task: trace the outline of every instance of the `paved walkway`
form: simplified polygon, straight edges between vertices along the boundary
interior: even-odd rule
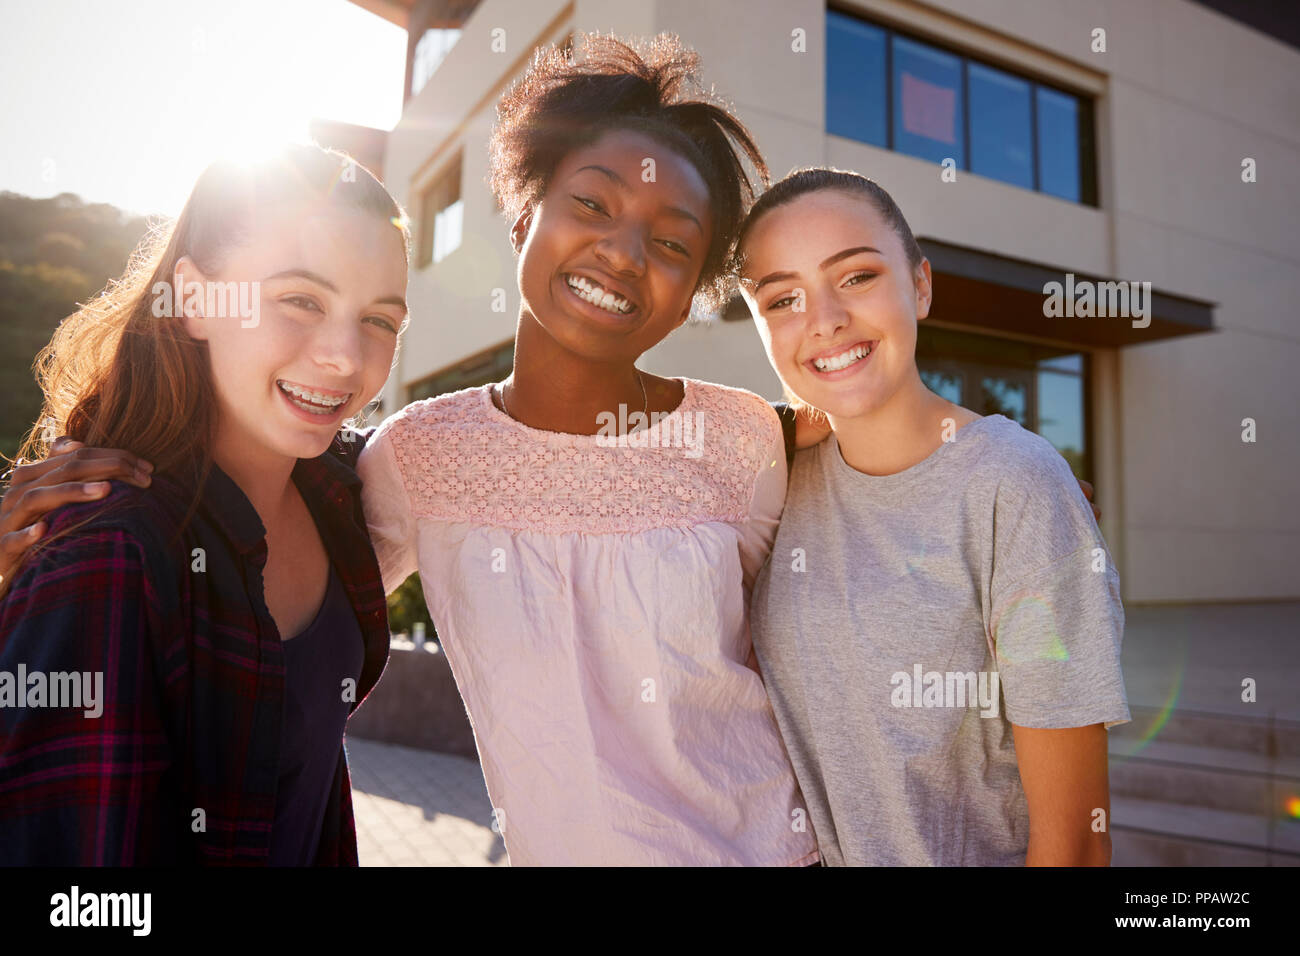
[[[508,866],[508,859],[501,839],[491,828],[492,811],[479,764],[475,760],[347,736],[346,742],[352,785],[360,864],[364,866]]]
[[[1300,721],[1300,698],[1293,690],[1300,682],[1300,659],[1294,652],[1294,637],[1300,618],[1300,602],[1250,605],[1133,606],[1128,609],[1122,662],[1129,701],[1132,706],[1178,711]],[[508,861],[501,838],[491,830],[491,808],[478,762],[462,757],[394,745],[348,736],[347,745],[352,776],[360,858],[362,866],[505,866]],[[1242,681],[1249,676],[1258,683],[1257,701],[1242,702]],[[1175,808],[1200,804],[1185,796],[1168,798]],[[1122,841],[1129,838],[1116,832],[1116,862],[1124,860]],[[1151,853],[1127,862],[1152,862]],[[1117,796],[1116,775],[1112,775],[1112,795]],[[1166,864],[1177,861],[1166,854],[1159,861]]]

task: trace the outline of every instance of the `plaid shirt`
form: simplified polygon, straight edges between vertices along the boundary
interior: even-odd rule
[[[285,667],[280,638],[263,600],[262,572],[267,556],[264,526],[247,498],[227,475],[214,466],[194,516],[177,540],[174,535],[191,503],[195,485],[170,474],[156,475],[149,490],[114,481],[107,499],[67,507],[52,515],[47,539],[88,517],[87,525],[29,559],[0,606],[0,864],[91,865],[259,865],[268,860],[278,778]],[[360,480],[352,469],[366,435],[311,460],[299,460],[292,473],[353,606],[366,646],[353,711],[380,677],[390,651],[385,595],[360,504]],[[316,865],[358,865],[347,758],[340,743],[340,754]],[[85,716],[85,706],[56,706],[68,696],[36,708],[31,674],[102,672],[101,716]],[[20,666],[29,677],[13,696]]]

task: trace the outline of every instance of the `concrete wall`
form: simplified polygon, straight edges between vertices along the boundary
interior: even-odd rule
[[[1300,516],[1285,506],[1300,463],[1300,386],[1292,369],[1300,359],[1300,325],[1289,305],[1300,294],[1294,226],[1300,206],[1287,175],[1300,163],[1300,52],[1185,0],[1077,4],[1063,0],[864,0],[854,5],[868,15],[978,56],[1096,95],[1100,209],[1069,203],[963,172],[944,185],[934,165],[824,133],[825,5],[812,0],[485,0],[466,24],[464,35],[428,86],[412,100],[389,145],[386,181],[414,213],[415,196],[459,146],[465,147],[465,244],[436,267],[413,271],[409,293],[414,319],[385,405],[400,405],[398,387],[512,336],[518,301],[506,226],[482,183],[493,99],[526,64],[528,48],[578,30],[679,34],[701,53],[706,79],[731,99],[760,142],[775,177],[798,165],[829,163],[870,174],[892,191],[917,234],[1063,268],[1151,282],[1157,290],[1216,302],[1214,334],[1094,354],[1094,450],[1106,534],[1120,567],[1127,601],[1246,600],[1300,596]],[[651,371],[728,382],[777,398],[780,388],[749,322],[686,325],[644,358]],[[1258,162],[1259,182],[1242,184],[1239,164],[1248,155]],[[506,28],[507,53],[490,54],[491,30]],[[1258,422],[1258,443],[1239,440],[1245,416]],[[507,311],[493,314],[489,306],[494,287],[506,290]],[[1107,53],[1089,50],[1094,27],[1107,30]],[[806,30],[807,52],[791,51],[791,30]]]
[[[381,680],[347,721],[346,735],[478,759],[472,728],[445,654],[394,642]]]

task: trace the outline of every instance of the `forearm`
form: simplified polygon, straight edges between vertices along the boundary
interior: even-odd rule
[[[1025,866],[1109,866],[1111,857],[1111,842],[1108,830],[1093,832],[1090,826],[1064,825],[1058,822],[1036,829],[1031,818],[1030,837],[1025,862]]]

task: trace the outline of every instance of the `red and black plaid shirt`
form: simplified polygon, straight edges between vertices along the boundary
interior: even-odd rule
[[[171,475],[158,475],[145,491],[114,481],[108,499],[64,508],[51,518],[47,539],[94,514],[89,524],[29,559],[0,605],[0,863],[53,865],[264,864],[268,859],[277,785],[285,672],[281,642],[263,599],[262,571],[267,555],[264,526],[247,498],[227,475],[214,466],[194,516],[178,540],[173,536],[193,498],[194,485]],[[292,474],[351,602],[364,637],[364,661],[353,710],[365,697],[386,665],[389,643],[385,596],[360,505],[360,481],[351,467],[365,435],[316,459],[299,461]],[[357,865],[357,850],[348,771],[342,745],[316,865]],[[87,717],[84,707],[66,707],[70,682],[52,675],[103,673],[102,715]],[[33,674],[46,675],[45,706],[27,706],[37,700]],[[65,694],[56,701],[49,694],[60,681]],[[27,687],[15,686],[21,666]]]

